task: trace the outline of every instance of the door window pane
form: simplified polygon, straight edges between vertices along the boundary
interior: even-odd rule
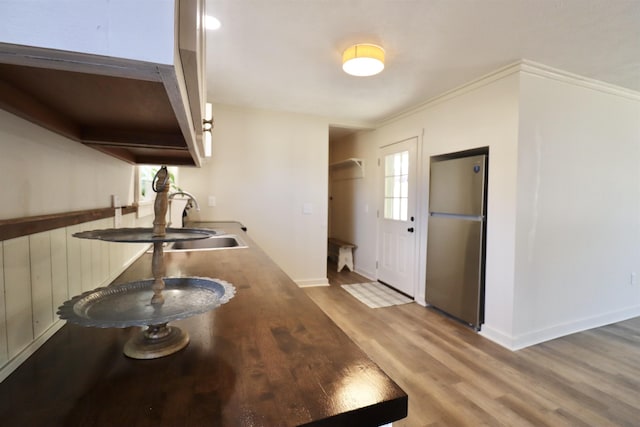
[[[386,219],[406,221],[408,214],[408,195],[409,151],[404,151],[385,156],[385,184],[384,207],[384,218]]]
[[[393,198],[389,199],[385,198],[384,204],[385,202],[384,211],[384,216],[387,220],[388,219],[393,217]]]
[[[394,177],[385,177],[385,195],[388,195],[393,194],[394,188],[395,188]]]

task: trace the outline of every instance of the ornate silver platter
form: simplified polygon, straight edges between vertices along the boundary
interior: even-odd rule
[[[167,242],[203,239],[216,234],[215,230],[175,228],[166,228],[166,234],[161,236],[154,235],[152,228],[117,228],[115,229],[101,229],[74,233],[73,236],[79,238],[94,239],[113,242],[136,243],[144,243]]]
[[[153,228],[130,228],[104,229],[74,233],[74,237],[115,242],[142,243],[154,243],[151,263],[153,278],[119,285],[99,288],[74,297],[59,307],[58,314],[60,318],[79,325],[103,328],[139,326],[143,327],[128,340],[124,348],[124,355],[137,359],[152,359],[170,355],[186,347],[189,342],[188,334],[177,327],[167,325],[170,321],[187,318],[213,309],[229,301],[235,294],[235,287],[224,280],[193,277],[163,279],[165,269],[163,243],[170,242],[204,239],[216,234],[214,230],[174,228],[167,228],[166,224],[169,184],[169,176],[166,166],[162,166],[154,178],[153,189],[156,193]]]
[[[160,305],[150,303],[154,294],[152,287],[154,279],[132,282],[121,285],[98,288],[84,293],[71,299],[59,307],[58,315],[62,318],[78,325],[104,328],[155,325],[186,318],[208,311],[228,302],[235,294],[235,287],[228,282],[218,279],[191,277],[183,278],[164,278],[165,286],[163,291],[164,303]]]

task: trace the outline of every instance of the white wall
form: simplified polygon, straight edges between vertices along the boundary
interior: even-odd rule
[[[490,154],[488,203],[485,320],[481,334],[511,349],[516,349],[571,333],[640,315],[640,279],[631,285],[631,273],[640,274],[640,95],[524,61],[424,104],[421,108],[380,126],[375,132],[361,133],[336,145],[333,151],[345,156],[370,158],[380,146],[421,134],[421,195],[418,227],[420,271],[415,301],[424,302],[428,199],[429,159],[434,155],[487,146]],[[350,220],[354,227],[350,237],[359,247],[355,267],[375,265],[375,251],[359,249],[375,246],[375,223],[355,205]],[[353,200],[362,200],[377,192],[375,179],[354,191]],[[349,235],[336,224],[333,229]]]
[[[109,207],[111,203],[110,195],[114,194],[120,197],[121,203],[130,205],[134,199],[133,183],[135,170],[133,166],[34,125],[0,109],[0,170],[2,171],[0,215],[0,219],[7,219],[87,209]]]
[[[312,285],[327,284],[326,265],[328,178],[328,122],[324,119],[304,115],[235,108],[230,106],[214,105],[215,127],[213,134],[213,157],[200,169],[180,168],[180,187],[196,195],[202,211],[190,213],[191,219],[212,220],[237,220],[246,226],[250,235],[281,268],[300,285]],[[208,207],[208,196],[215,196],[216,207]],[[302,214],[305,203],[311,207],[311,214]]]
[[[416,224],[419,268],[415,301],[425,304],[427,220],[430,156],[488,146],[490,151],[487,239],[486,305],[487,313],[485,326],[502,335],[510,336],[512,329],[513,303],[513,254],[515,238],[515,224],[518,106],[519,80],[517,70],[513,69],[452,93],[428,104],[424,108],[384,125],[372,132],[362,132],[353,137],[337,143],[333,149],[334,154],[366,158],[372,166],[367,168],[367,178],[358,189],[362,194],[353,196],[356,201],[362,199],[353,211],[353,241],[358,247],[355,263],[356,270],[367,272],[369,277],[375,277],[376,245],[376,224],[375,211],[363,212],[362,203],[376,204],[380,197],[378,168],[374,167],[378,154],[379,147],[415,136],[419,137],[419,177],[417,222]],[[333,229],[339,230],[341,226],[337,225]]]
[[[518,191],[516,261],[513,346],[520,347],[569,333],[640,315],[640,285],[631,285],[631,274],[640,270],[640,96],[622,93],[597,83],[584,84],[581,80],[544,75],[536,70],[521,73],[520,130],[518,166]]]
[[[510,73],[495,80],[489,79],[475,87],[434,105],[426,111],[423,118],[425,129],[422,160],[423,171],[422,180],[424,184],[423,193],[422,227],[419,235],[421,246],[420,288],[418,293],[424,302],[426,275],[426,244],[428,233],[427,227],[429,166],[431,156],[481,147],[489,147],[489,161],[487,207],[486,265],[485,278],[485,322],[483,329],[497,331],[502,334],[511,334],[513,311],[513,254],[516,216],[515,207],[516,196],[518,103],[518,89],[519,81],[517,73]]]

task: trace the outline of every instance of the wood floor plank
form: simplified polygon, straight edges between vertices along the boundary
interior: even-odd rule
[[[518,397],[509,394],[497,399],[503,404],[522,418],[528,420],[528,422],[536,426],[571,427],[587,426],[584,422],[576,418],[569,418],[560,413],[556,410],[550,411],[542,409],[538,406],[532,405],[530,401],[526,401]]]
[[[343,290],[340,285],[370,281],[351,271],[336,272],[335,264],[328,265],[330,287],[307,288],[306,292],[327,315],[341,328],[384,370],[409,394],[409,416],[405,419],[394,423],[394,427],[441,426],[608,426],[636,426],[640,424],[640,318],[635,319],[572,335],[514,352],[505,349],[481,336],[465,326],[435,311],[413,303],[376,309],[371,309]]]
[[[501,424],[506,425],[531,426],[535,426],[539,425],[523,417],[517,412],[512,410],[512,408],[504,404],[501,400],[493,398],[485,393],[483,388],[478,386],[472,382],[465,381],[455,385],[457,391],[467,400],[474,403],[488,414],[499,414],[499,420],[494,417],[495,422],[493,425]]]

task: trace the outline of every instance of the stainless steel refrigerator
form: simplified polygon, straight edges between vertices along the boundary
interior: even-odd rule
[[[427,303],[479,330],[484,320],[484,280],[486,215],[487,155],[483,154],[459,158],[442,160],[431,160],[430,181],[426,284],[426,299]]]

